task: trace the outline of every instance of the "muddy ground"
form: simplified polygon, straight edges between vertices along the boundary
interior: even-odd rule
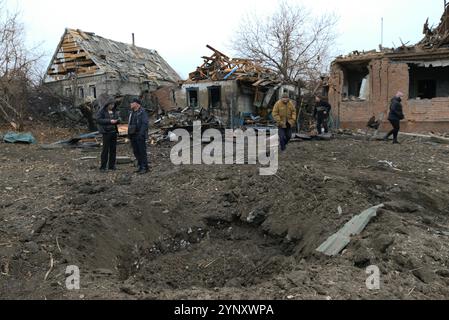
[[[286,153],[281,155],[278,176],[260,177],[257,166],[173,166],[169,159],[171,143],[150,147],[152,168],[147,176],[135,176],[132,164],[120,165],[117,173],[99,173],[97,161],[79,159],[98,155],[98,150],[65,149],[45,150],[37,146],[0,144],[0,297],[4,299],[394,299],[449,299],[449,146],[407,138],[398,146],[383,142],[368,142],[356,137],[342,135],[331,141],[293,142]],[[361,235],[355,238],[339,257],[327,258],[314,250],[355,215],[382,202],[387,204]],[[79,266],[81,274],[81,291],[67,291],[65,271],[68,265]],[[374,264],[381,269],[381,290],[369,291],[366,286],[366,268]],[[119,145],[119,155],[132,155],[127,144]],[[56,136],[39,137],[47,142],[58,140]],[[393,162],[395,168],[378,162],[384,160]]]

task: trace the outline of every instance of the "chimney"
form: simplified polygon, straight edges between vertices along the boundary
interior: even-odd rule
[[[136,34],[132,33],[132,45],[135,46],[135,35]]]

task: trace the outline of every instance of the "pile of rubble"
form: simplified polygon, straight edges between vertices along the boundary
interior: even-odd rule
[[[425,49],[445,47],[449,46],[449,3],[445,3],[445,10],[440,22],[439,26],[433,29],[429,27],[429,19],[425,22],[423,33],[425,34],[425,38],[417,45]]]
[[[208,129],[208,128],[223,129],[225,126],[222,120],[218,117],[212,114],[208,110],[201,108],[202,109],[197,109],[190,107],[188,107],[182,110],[179,109],[174,111],[166,112],[158,116],[151,127],[156,129],[149,131],[149,144],[153,145],[158,144],[164,141],[169,141],[171,138],[171,131],[178,129],[182,129],[193,130],[193,125],[195,121],[201,121],[202,127]]]
[[[210,80],[214,81],[231,80],[240,80],[250,82],[260,82],[255,86],[270,84],[274,82],[278,82],[278,75],[273,70],[265,68],[248,59],[232,58],[232,59],[219,51],[208,45],[206,47],[214,52],[212,56],[208,57],[202,57],[204,61],[203,65],[197,68],[197,70],[189,74],[189,81],[193,81]]]
[[[219,117],[212,114],[206,109],[202,108],[201,109],[189,107],[182,110],[179,109],[175,111],[167,112],[162,115],[159,115],[158,119],[154,123],[155,126],[161,129],[168,129],[187,128],[193,126],[193,122],[197,121],[201,121],[204,126],[217,128],[218,129],[224,127],[224,123]]]

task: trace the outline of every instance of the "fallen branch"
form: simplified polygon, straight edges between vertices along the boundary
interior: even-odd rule
[[[24,198],[20,198],[14,201],[15,202],[17,202],[28,199],[28,197],[22,197]]]
[[[286,180],[279,176],[280,175],[275,174],[274,176],[281,180],[281,181],[285,182]]]
[[[92,160],[96,160],[99,158],[95,157],[91,156],[93,157],[85,157],[77,159],[73,159],[73,161],[83,161]]]
[[[212,261],[206,265],[201,267],[204,269],[207,269],[209,267],[221,258],[221,257],[218,258]]]
[[[57,247],[60,253],[62,253],[62,251],[59,244],[58,237],[56,237],[56,241]]]
[[[52,271],[54,266],[54,260],[51,252],[50,254],[50,268],[46,274],[44,278],[44,280],[45,282]]]

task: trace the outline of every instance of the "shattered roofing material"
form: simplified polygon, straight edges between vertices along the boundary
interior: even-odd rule
[[[433,60],[438,59],[446,59],[449,48],[449,2],[446,6],[438,27],[434,28],[430,28],[428,18],[424,26],[423,32],[425,36],[420,42],[412,46],[408,46],[404,44],[400,47],[393,49],[387,48],[383,48],[380,52],[375,50],[364,52],[354,51],[350,54],[346,56],[340,56],[336,58],[335,63],[363,61],[364,60],[372,60],[378,58],[387,57],[391,59],[396,60],[412,57],[416,57]],[[442,66],[446,66],[446,61],[442,61]],[[433,65],[430,61],[426,66]],[[442,57],[437,57],[438,54]]]
[[[117,76],[126,81],[130,77],[135,77],[140,79],[140,81],[167,81],[175,83],[182,79],[179,76],[161,56],[155,50],[151,50],[107,39],[97,35],[79,30],[67,29],[66,30],[60,44],[48,70],[46,82],[62,80],[69,78],[71,74],[75,73],[80,76],[110,73],[116,73]]]
[[[252,60],[246,59],[230,58],[221,52],[208,45],[207,48],[214,52],[212,56],[207,56],[203,57],[204,63],[193,72],[189,74],[189,78],[186,82],[213,81],[238,80],[253,83],[253,86],[258,87],[270,86],[280,82],[278,75],[272,70],[261,66]]]
[[[439,26],[433,29],[430,29],[428,23],[428,19],[424,26],[424,31],[425,37],[418,45],[428,49],[433,48],[437,48],[445,46],[449,46],[449,4],[447,4],[444,12],[440,21]]]

